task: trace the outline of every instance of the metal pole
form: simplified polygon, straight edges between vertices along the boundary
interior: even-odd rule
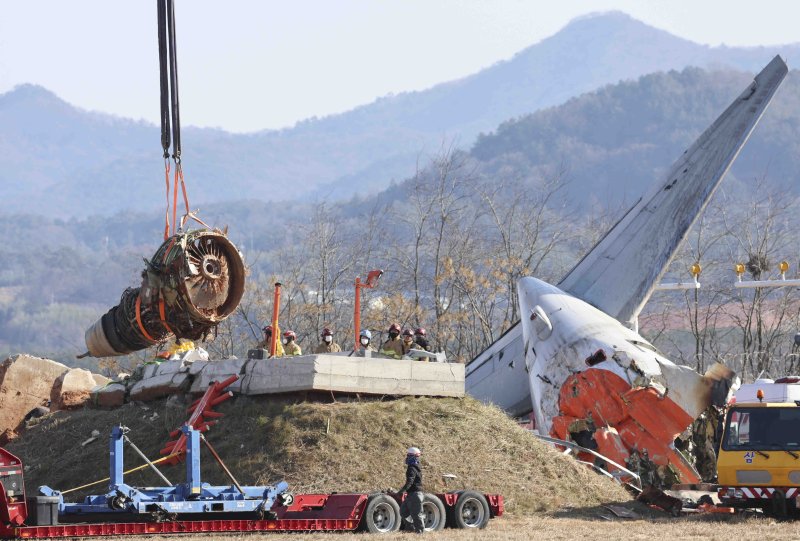
[[[228,469],[222,460],[201,432],[200,436],[201,440],[206,446],[212,455],[221,467],[224,472],[232,482],[242,495],[246,494],[243,489],[239,484],[232,474]]]
[[[354,351],[358,351],[361,347],[360,340],[360,292],[361,286],[360,277],[356,277],[355,282],[354,318],[354,333],[355,337],[354,344]]]
[[[132,448],[162,480],[170,486],[174,486],[162,473],[156,466],[153,462],[148,459],[145,455],[127,436],[123,435],[124,440],[129,444]]]
[[[276,281],[275,285],[273,306],[272,331],[270,349],[270,355],[274,357],[276,355],[278,335],[279,334],[278,327],[278,320],[280,304],[280,292],[282,284]]]

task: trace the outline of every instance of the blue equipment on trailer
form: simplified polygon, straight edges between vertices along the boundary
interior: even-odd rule
[[[179,514],[228,513],[232,512],[259,513],[270,518],[271,510],[277,498],[281,505],[291,505],[293,498],[287,491],[288,483],[281,482],[274,486],[241,486],[231,477],[234,482],[232,486],[213,486],[202,482],[200,471],[200,442],[203,434],[187,425],[180,428],[186,439],[185,461],[186,465],[186,481],[172,486],[160,487],[134,487],[125,483],[123,478],[124,446],[128,429],[122,426],[113,427],[110,439],[110,476],[109,491],[105,494],[87,496],[82,503],[65,503],[62,493],[44,485],[38,489],[41,494],[59,498],[58,509],[61,521],[73,516],[91,514],[152,514],[164,518],[169,518]],[[149,465],[166,480],[153,463],[148,461]]]

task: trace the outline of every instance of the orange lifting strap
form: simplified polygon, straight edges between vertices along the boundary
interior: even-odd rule
[[[141,297],[137,296],[135,304],[135,313],[136,321],[144,337],[155,344],[157,341],[153,339],[151,335],[147,332],[142,323],[141,316],[140,308],[141,304]]]

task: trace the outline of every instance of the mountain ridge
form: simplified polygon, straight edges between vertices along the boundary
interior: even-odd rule
[[[417,162],[446,143],[469,148],[480,134],[495,130],[499,124],[562,103],[572,97],[621,80],[631,80],[649,72],[683,68],[687,65],[727,66],[752,72],[761,67],[778,48],[786,54],[800,50],[798,45],[755,48],[709,47],[676,37],[616,11],[574,20],[557,33],[474,74],[421,90],[382,97],[348,112],[300,121],[291,128],[236,135],[216,128],[183,128],[184,169],[193,200],[202,205],[232,199],[253,198],[266,201],[319,200],[343,200],[354,195],[375,193],[414,174]],[[0,198],[15,201],[15,210],[67,217],[96,213],[109,215],[124,209],[145,210],[160,206],[163,174],[158,127],[148,122],[77,109],[45,89],[24,85],[0,96]]]

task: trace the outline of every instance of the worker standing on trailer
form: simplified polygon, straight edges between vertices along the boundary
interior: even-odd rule
[[[302,355],[302,351],[300,346],[296,342],[296,336],[295,332],[291,330],[287,330],[283,335],[283,347],[286,356],[297,356]]]
[[[322,354],[327,353],[342,352],[341,348],[339,344],[333,341],[333,334],[330,328],[325,327],[322,332],[321,335],[323,342],[318,345],[314,351],[315,354]]]
[[[406,463],[407,467],[406,474],[406,481],[403,487],[397,493],[398,499],[405,492],[407,495],[401,506],[401,519],[404,520],[410,516],[412,520],[414,533],[424,533],[423,511],[423,507],[424,494],[422,484],[422,476],[420,462],[421,452],[419,448],[415,447],[411,447],[407,450]]]
[[[379,353],[396,358],[400,358],[404,354],[403,350],[402,341],[399,337],[401,329],[397,323],[394,323],[389,326],[388,333],[389,337],[382,345]]]

